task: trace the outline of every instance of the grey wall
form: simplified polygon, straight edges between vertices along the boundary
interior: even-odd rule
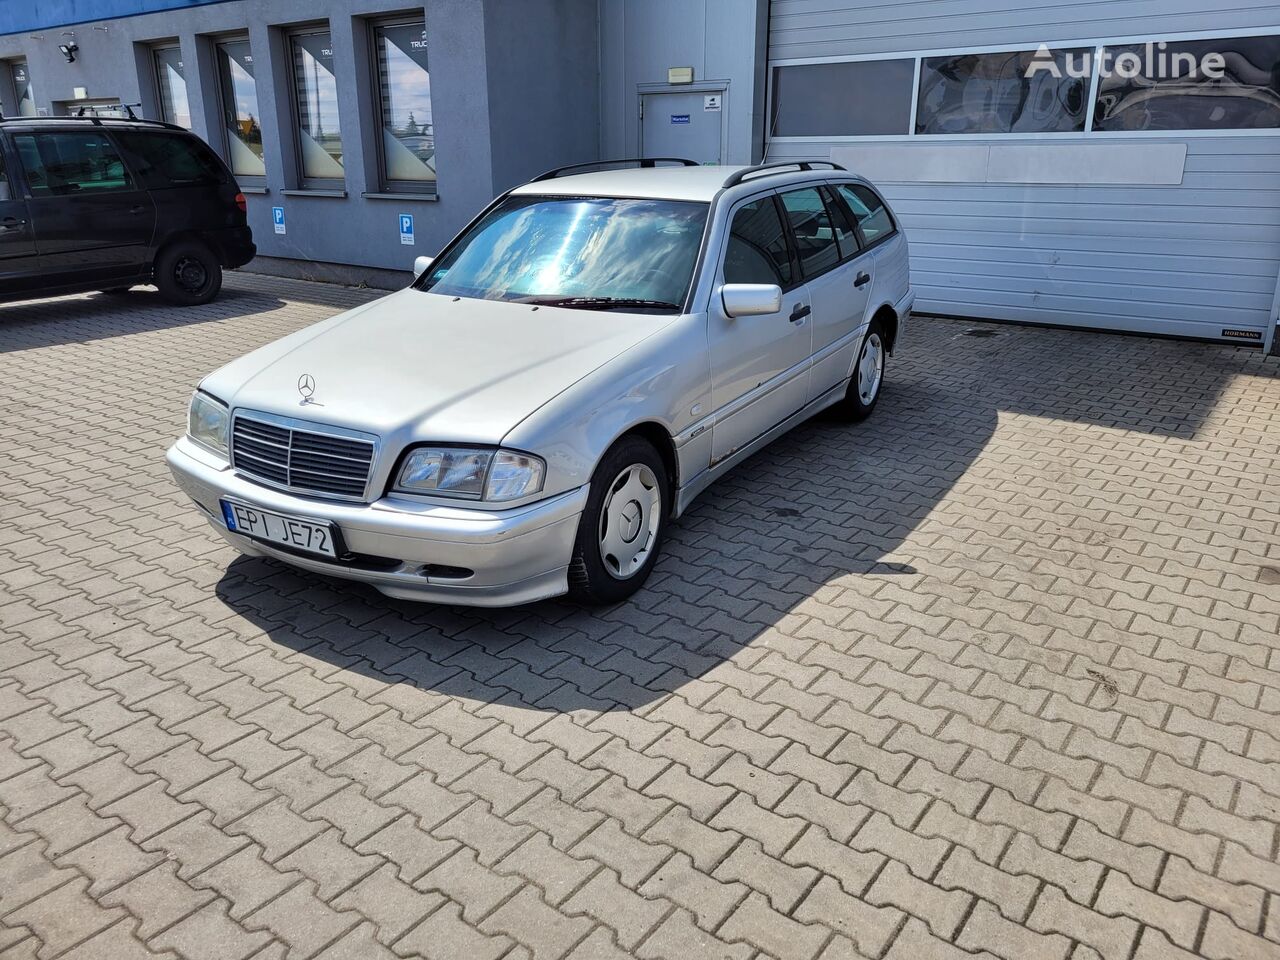
[[[68,27],[81,49],[74,64],[67,64],[58,50],[63,27],[0,37],[0,59],[27,58],[38,105],[58,114],[76,86],[87,87],[88,96],[143,103],[145,116],[158,116],[148,45],[163,40],[180,40],[195,131],[222,152],[213,36],[248,31],[257,68],[259,107],[267,169],[266,193],[249,193],[249,219],[263,257],[347,264],[370,268],[408,270],[416,254],[433,254],[498,192],[553,165],[596,158],[600,139],[596,0],[425,0],[439,198],[408,195],[389,200],[361,196],[379,191],[375,142],[381,134],[367,44],[366,17],[406,10],[403,0],[277,0],[267,3],[233,2]],[[345,198],[290,192],[299,189],[283,29],[327,19],[333,32],[345,169]],[[398,214],[414,214],[416,245],[400,245]],[[287,233],[274,234],[270,207],[285,206]],[[15,111],[6,70],[0,81],[0,100],[8,114]]]
[[[1031,141],[1037,144],[1130,144],[1139,164],[1143,147],[1163,143],[1187,146],[1180,183],[1111,185],[1084,182],[1037,185],[980,182],[985,178],[931,176],[928,182],[907,175],[908,164],[881,164],[878,181],[908,229],[919,309],[957,315],[1214,337],[1224,328],[1273,329],[1280,262],[1280,134],[1258,136],[1097,137],[1069,135]],[[943,0],[904,0],[891,4],[869,0],[773,0],[770,33],[770,58],[836,57],[1002,45],[1133,36],[1144,38],[1201,31],[1274,32],[1280,21],[1275,0],[1236,0],[1227,10],[1195,0],[1126,0],[1122,3],[1030,0],[1021,4]],[[1013,136],[958,142],[938,137],[901,139],[892,149],[929,152],[928,162],[909,166],[959,171],[967,148],[1029,141]],[[863,140],[772,141],[769,159],[853,155]]]
[[[724,164],[745,164],[757,161],[762,151],[765,69],[765,42],[769,3],[765,0],[600,0],[601,102],[600,154],[606,157],[635,156],[639,153],[639,92],[666,86],[668,67],[693,66],[696,83],[719,82],[726,86],[724,109],[728,112]]]

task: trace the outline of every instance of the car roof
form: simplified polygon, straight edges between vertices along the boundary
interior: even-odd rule
[[[704,165],[700,166],[662,166],[596,171],[535,180],[517,187],[510,192],[515,195],[530,195],[619,197],[710,202],[724,189],[726,180],[737,172],[752,169],[744,166]],[[736,186],[745,188],[763,185],[778,187],[797,182],[836,178],[851,179],[850,175],[841,170],[836,170],[764,169],[753,173]]]

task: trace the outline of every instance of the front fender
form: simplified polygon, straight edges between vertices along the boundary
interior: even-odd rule
[[[513,428],[503,439],[503,446],[535,452],[548,463],[544,492],[548,497],[588,483],[598,461],[619,437],[641,424],[656,423],[672,438],[706,415],[711,406],[710,375],[705,314],[683,316],[570,386]],[[689,466],[681,463],[681,473]]]

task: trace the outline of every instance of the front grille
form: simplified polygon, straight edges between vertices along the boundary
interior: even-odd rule
[[[237,471],[248,477],[293,490],[345,498],[362,499],[365,495],[374,454],[374,442],[367,440],[320,432],[283,423],[276,423],[236,413],[232,433],[232,462]]]

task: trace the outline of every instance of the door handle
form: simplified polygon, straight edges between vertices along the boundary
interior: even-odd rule
[[[864,272],[859,272],[854,282],[855,287],[859,288],[871,282],[871,276]]]
[[[802,323],[811,313],[811,307],[806,304],[796,304],[789,318],[791,323],[796,324]]]
[[[0,222],[6,225],[21,226],[25,225],[27,223],[27,219],[21,219],[10,216],[3,218]]]
[[[129,213],[135,215],[143,213],[146,207],[142,205],[137,205],[130,208]]]

